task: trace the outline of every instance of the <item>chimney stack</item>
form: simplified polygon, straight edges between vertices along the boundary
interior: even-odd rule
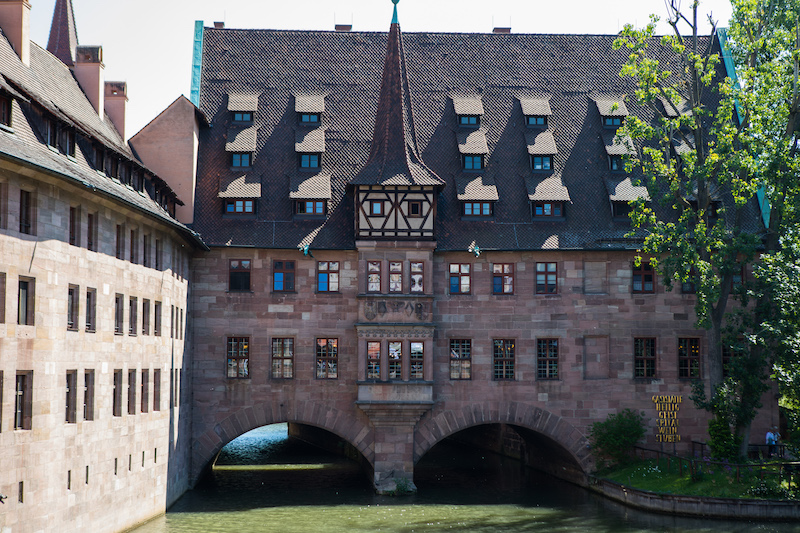
[[[31,6],[28,0],[0,0],[0,26],[17,54],[24,65],[30,66],[30,14]]]
[[[104,120],[104,98],[105,94],[104,71],[104,66],[102,60],[102,46],[78,46],[76,52],[76,57],[74,69],[74,74],[76,78],[88,99],[97,112],[101,120]]]
[[[510,34],[511,32],[511,27],[494,27],[493,32],[495,34]]]
[[[224,29],[225,27],[225,22],[220,21],[216,21],[215,23],[214,21],[214,28],[217,29]]]
[[[125,140],[125,126],[127,95],[127,86],[126,82],[105,82],[105,110],[111,121],[116,128],[123,140]]]
[[[350,32],[352,29],[352,24],[335,24],[335,31],[340,32]]]

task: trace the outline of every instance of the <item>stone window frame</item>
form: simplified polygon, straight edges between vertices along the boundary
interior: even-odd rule
[[[420,381],[424,380],[424,371],[425,367],[424,358],[425,350],[423,341],[409,341],[409,381]]]
[[[382,292],[382,261],[367,261],[367,293],[378,294]]]
[[[273,260],[273,280],[272,291],[278,293],[295,293],[296,270],[297,262],[293,260]]]
[[[366,380],[372,380],[377,381],[381,380],[382,341],[367,341],[367,346],[366,353],[367,357],[366,374]]]
[[[416,293],[423,294],[425,290],[425,265],[424,261],[410,261],[410,293]]]
[[[249,361],[251,351],[250,336],[228,336],[226,342],[226,379],[250,379]]]
[[[471,294],[472,282],[471,284],[472,270],[472,263],[449,263],[449,294],[454,295],[467,295]],[[465,285],[464,280],[466,280],[466,289],[464,289]],[[456,279],[457,283],[453,284]],[[455,287],[457,290],[453,291]]]
[[[514,263],[492,263],[492,295],[513,295],[515,282]]]
[[[337,380],[339,375],[338,338],[318,337],[315,340],[315,375],[316,379]]]
[[[273,337],[271,340],[271,379],[285,380],[294,378],[294,360],[296,351],[296,343],[294,337]]]
[[[645,378],[652,379],[657,378],[657,339],[654,337],[636,337],[634,340],[633,350],[634,366],[634,378]]]
[[[116,224],[115,249],[115,256],[117,259],[124,260],[125,256],[125,224]]]
[[[35,325],[35,303],[36,279],[31,277],[20,276],[18,280],[18,317],[17,324],[31,326]]]
[[[90,421],[94,420],[94,409],[95,387],[95,373],[94,369],[84,369],[83,396],[83,421]]]
[[[79,310],[80,312],[79,301],[80,289],[78,285],[70,284],[68,285],[67,306],[67,331],[78,331],[79,325]]]
[[[341,261],[317,261],[317,293],[339,293],[340,277],[340,271]]]
[[[15,399],[14,430],[32,430],[32,405],[33,383],[33,370],[28,371],[17,371],[15,385]]]
[[[515,339],[510,339],[506,338],[500,339],[496,338],[492,340],[493,352],[492,359],[493,377],[493,381],[515,381],[515,351],[516,343]]]
[[[696,337],[682,337],[678,339],[677,349],[678,353],[678,375],[679,379],[702,379],[702,359],[700,351],[700,338]]]
[[[153,411],[161,411],[161,369],[157,368],[153,370]]]
[[[250,259],[229,259],[228,264],[228,292],[252,292],[251,282],[252,262]]]
[[[403,380],[403,365],[404,361],[403,348],[403,340],[387,340],[387,363],[388,379],[391,381],[399,381]]]
[[[559,380],[559,338],[537,338],[537,343],[536,347],[537,353],[537,380]]]
[[[545,295],[554,294],[558,294],[558,262],[535,262],[535,274],[536,278],[535,287],[535,294]]]
[[[450,354],[450,380],[457,381],[467,381],[472,379],[472,339],[458,339],[452,338],[449,340]]]
[[[149,386],[150,384],[149,369],[141,369],[140,398],[140,413],[149,413]]]
[[[98,222],[99,216],[97,212],[89,212],[87,215],[87,237],[86,246],[89,251],[97,251],[98,235]]]
[[[31,190],[20,188],[19,220],[19,232],[23,234],[32,235],[37,235],[37,195],[35,190]]]
[[[69,424],[73,424],[77,422],[77,370],[67,370],[65,377],[65,422]]]
[[[158,301],[154,301],[154,319],[153,336],[161,336],[162,328],[162,321],[161,317],[162,311],[162,302]]]
[[[150,334],[150,323],[151,307],[151,303],[150,299],[142,298],[142,329],[141,331],[142,335],[146,336]]]
[[[129,336],[138,336],[138,298],[133,296],[129,296],[128,305],[129,326],[128,331]]]
[[[136,393],[137,373],[136,369],[128,369],[128,379],[127,398],[128,410],[127,408],[128,415],[135,415],[137,402],[136,401]]]
[[[122,385],[123,387],[122,369],[115,369],[113,375],[112,409],[112,416],[117,417],[122,417]]]
[[[389,261],[389,293],[403,293],[403,272],[404,268],[403,261]]]
[[[649,260],[648,261],[642,260],[638,267],[637,265],[632,263],[632,294],[654,294],[656,285],[655,272]],[[648,275],[650,278],[650,285],[648,289],[647,279]],[[637,289],[637,276],[639,285]]]

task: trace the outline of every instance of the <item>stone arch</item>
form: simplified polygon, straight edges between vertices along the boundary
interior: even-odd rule
[[[308,400],[285,400],[281,402],[270,401],[244,407],[204,430],[193,442],[191,466],[191,485],[195,484],[209,464],[226,444],[241,435],[253,429],[270,424],[288,422],[314,426],[328,431],[338,436],[356,448],[370,465],[374,465],[374,435],[370,425],[352,414],[335,408],[324,402]]]
[[[524,428],[546,437],[563,448],[585,475],[593,469],[594,463],[586,437],[565,418],[554,414],[529,403],[509,401],[507,402],[478,402],[466,403],[457,409],[442,409],[431,412],[420,420],[415,433],[414,454],[414,464],[418,462],[420,458],[436,444],[445,438],[461,430],[484,424],[507,424]]]

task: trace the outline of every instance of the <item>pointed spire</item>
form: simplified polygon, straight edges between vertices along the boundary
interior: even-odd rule
[[[78,40],[72,4],[72,0],[56,0],[47,49],[50,52],[61,60],[66,65],[72,67],[74,63]]]
[[[393,18],[391,24],[399,24],[397,9],[397,5],[399,2],[399,0],[392,0],[393,4],[394,4],[393,13]]]
[[[397,19],[396,5],[399,0],[392,0],[395,5],[394,17],[390,27],[371,149],[368,161],[351,182],[352,185],[427,185],[444,186],[445,182],[430,169],[426,165],[418,153],[402,37]]]

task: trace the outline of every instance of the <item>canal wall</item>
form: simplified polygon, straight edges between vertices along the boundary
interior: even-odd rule
[[[751,520],[800,520],[800,503],[795,501],[763,500],[724,498],[710,498],[656,493],[637,489],[602,479],[591,477],[588,487],[592,491],[628,506],[646,511],[676,515],[699,516],[706,518],[717,518]]]

